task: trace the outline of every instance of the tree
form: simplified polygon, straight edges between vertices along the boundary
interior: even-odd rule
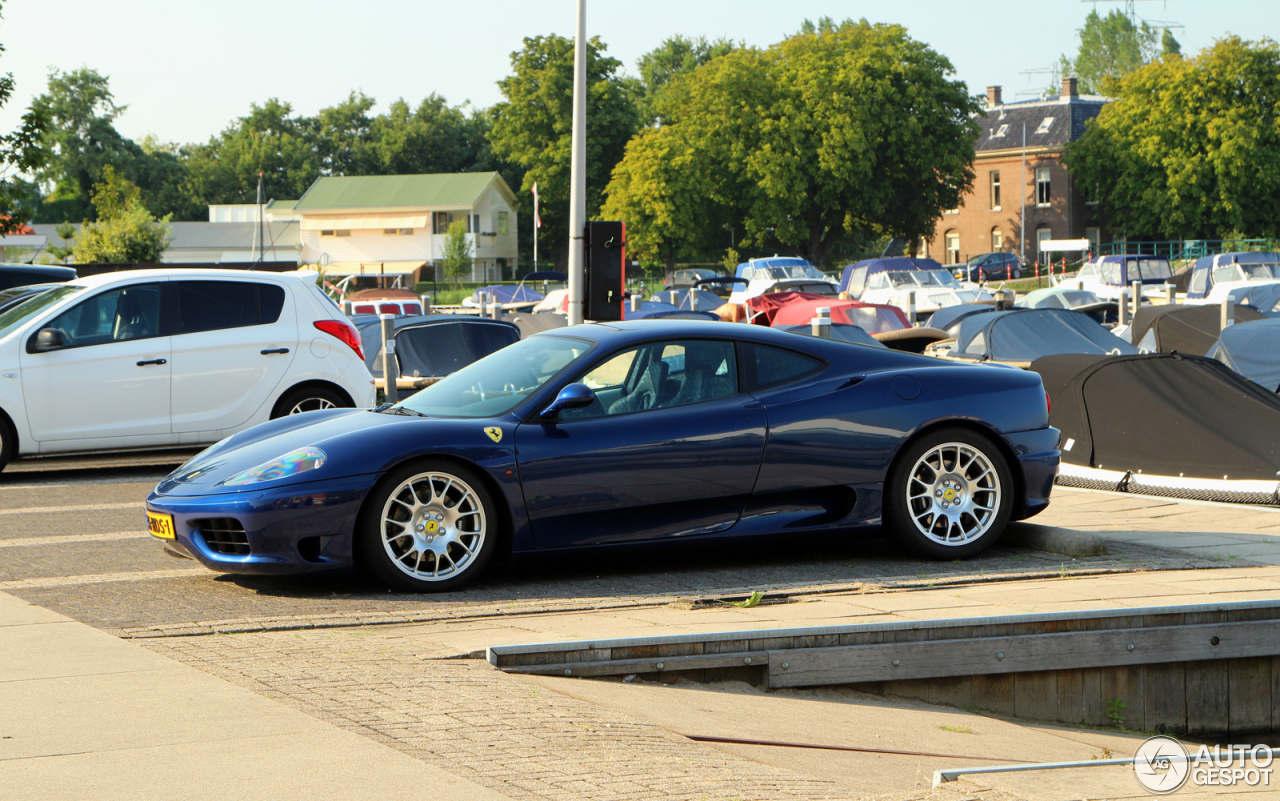
[[[112,166],[108,165],[103,168],[103,181],[93,186],[92,202],[99,221],[85,223],[74,240],[72,254],[77,264],[98,263],[146,263],[159,262],[168,245],[171,228],[169,215],[157,221],[141,202],[140,188],[118,174]]]
[[[675,35],[663,41],[660,46],[638,58],[637,65],[641,83],[641,96],[637,102],[641,117],[647,125],[657,122],[656,102],[664,87],[677,76],[690,72],[715,58],[726,54],[735,48],[735,44],[730,40],[723,38],[709,42],[704,36],[694,39],[680,35]]]
[[[525,170],[520,190],[526,194],[536,181],[539,187],[543,225],[540,241],[563,264],[568,258],[568,210],[570,196],[574,41],[555,35],[524,39],[524,48],[511,56],[514,73],[498,82],[506,101],[495,105],[489,139],[494,155]],[[597,36],[587,43],[587,214],[594,217],[600,208],[611,171],[622,158],[625,146],[639,126],[633,87],[618,74],[621,62],[603,55],[605,46]]]
[[[1220,238],[1235,230],[1262,237],[1280,237],[1280,96],[1280,47],[1274,41],[1248,42],[1228,36],[1193,58],[1166,58],[1149,64],[1121,81],[1120,99],[1106,106],[1080,139],[1068,146],[1067,163],[1076,185],[1093,188],[1094,197],[1116,225],[1133,237]]]
[[[454,279],[455,286],[460,286],[461,279],[470,275],[472,264],[472,243],[467,234],[467,224],[462,221],[455,221],[449,225],[442,255],[442,264],[446,277]]]
[[[0,235],[19,231],[32,214],[32,185],[13,174],[32,173],[47,160],[47,153],[41,145],[41,137],[48,123],[46,115],[33,106],[22,117],[19,127],[13,132],[0,135]],[[0,76],[0,109],[11,99],[16,86],[11,74]],[[0,54],[5,48],[0,44]]]
[[[57,262],[64,263],[71,257],[74,251],[74,239],[76,235],[76,228],[69,222],[65,221],[55,227],[55,233],[65,244],[61,247],[47,243],[46,250]]]
[[[1156,52],[1156,33],[1144,21],[1140,26],[1119,10],[1113,10],[1104,18],[1095,11],[1090,12],[1080,33],[1080,46],[1075,59],[1068,59],[1064,54],[1059,61],[1060,71],[1065,75],[1076,75],[1079,81],[1079,88],[1083,93],[1113,96],[1119,91],[1121,79],[1153,59]]]
[[[1181,45],[1173,35],[1171,30],[1167,28],[1163,31],[1161,42],[1162,56],[1181,55]]]
[[[322,173],[322,158],[315,144],[315,124],[313,119],[295,116],[291,104],[272,98],[262,105],[252,104],[249,114],[237,120],[206,144],[187,148],[192,194],[203,204],[255,203],[259,172],[263,174],[267,196],[275,198],[298,198]]]
[[[630,219],[629,237],[687,243],[724,224],[745,231],[738,247],[760,244],[766,237],[822,266],[835,245],[852,237],[891,235],[914,241],[931,233],[943,210],[955,207],[973,182],[972,162],[978,129],[972,118],[980,107],[961,82],[949,79],[953,67],[943,56],[909,37],[901,26],[822,20],[767,50],[741,47],[671,81],[658,104],[663,123],[648,143],[631,148],[615,172],[618,193],[642,200],[647,193],[656,199],[650,216]],[[678,165],[668,170],[638,162],[657,159]],[[671,213],[666,213],[655,203],[670,197]],[[642,230],[646,224],[660,228],[655,234]]]

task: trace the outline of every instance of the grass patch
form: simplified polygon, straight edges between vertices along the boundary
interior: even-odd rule
[[[937,729],[954,733],[967,734],[978,734],[975,730],[966,725],[948,725],[945,724],[937,726]]]

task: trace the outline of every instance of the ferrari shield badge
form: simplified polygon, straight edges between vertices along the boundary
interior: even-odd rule
[[[501,442],[503,435],[503,430],[497,427],[484,427],[484,433],[489,436],[490,439],[496,443]]]

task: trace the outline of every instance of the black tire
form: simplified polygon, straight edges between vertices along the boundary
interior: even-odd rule
[[[918,555],[935,559],[969,558],[982,552],[997,542],[1010,518],[1015,489],[1010,470],[1000,450],[989,438],[965,428],[947,427],[929,432],[905,447],[892,464],[885,486],[883,518],[887,534],[902,547]],[[943,502],[948,504],[948,512],[940,508]],[[933,467],[935,456],[940,470]]]
[[[387,474],[370,493],[357,521],[354,547],[358,564],[376,579],[395,588],[412,592],[437,592],[455,589],[479,577],[496,551],[504,524],[500,510],[480,476],[473,470],[450,461],[426,459],[408,463]],[[423,503],[424,488],[429,488],[430,498]]]
[[[273,408],[271,420],[291,414],[334,408],[354,408],[354,404],[341,392],[322,386],[298,387],[282,395]]]
[[[0,413],[0,471],[2,471],[17,454],[17,436],[12,426],[4,415]]]

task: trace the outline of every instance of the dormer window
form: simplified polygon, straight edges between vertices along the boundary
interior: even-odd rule
[[[1006,135],[1009,125],[1004,123],[991,133],[993,138],[1002,137]]]
[[[1045,117],[1041,123],[1035,133],[1040,134],[1048,133],[1050,130],[1054,121],[1054,117]]]

